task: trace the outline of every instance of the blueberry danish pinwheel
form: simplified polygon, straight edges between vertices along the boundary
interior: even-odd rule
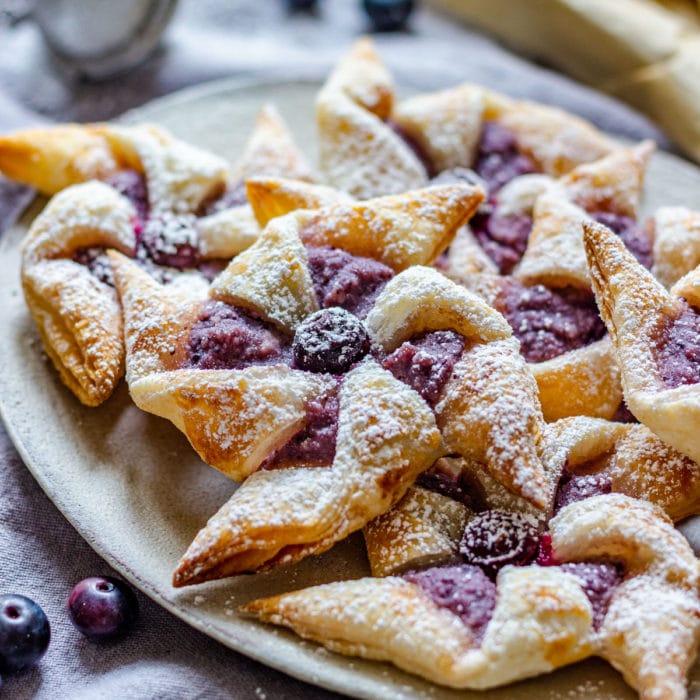
[[[608,660],[644,698],[687,698],[686,675],[696,655],[700,635],[699,564],[686,542],[662,512],[653,505],[618,494],[609,493],[563,507],[542,536],[528,519],[502,511],[490,511],[468,518],[457,556],[446,564],[408,571],[398,575],[327,584],[248,603],[242,610],[265,621],[290,627],[302,636],[343,654],[390,661],[403,669],[444,685],[459,688],[485,689],[536,676],[596,654]],[[530,563],[539,548],[537,563]]]
[[[235,259],[210,287],[210,302],[179,298],[150,279],[124,257],[111,253],[126,320],[128,384],[137,406],[170,419],[184,431],[203,460],[244,483],[198,535],[174,574],[176,586],[269,567],[320,552],[391,507],[440,454],[454,451],[480,461],[506,487],[543,509],[551,497],[539,456],[542,419],[533,383],[503,317],[476,297],[432,269],[416,263],[433,261],[481,200],[480,191],[460,184],[316,210],[301,210],[272,220],[254,245]]]
[[[12,177],[40,188],[45,193],[59,192],[32,225],[22,248],[22,280],[27,302],[39,328],[46,350],[65,384],[87,405],[97,405],[109,397],[123,372],[124,360],[121,314],[105,249],[113,248],[134,258],[161,281],[179,283],[181,277],[198,277],[204,290],[207,280],[220,271],[227,260],[254,242],[259,229],[247,202],[241,178],[254,173],[309,177],[309,170],[273,108],[266,108],[259,116],[257,126],[233,174],[224,160],[176,139],[160,128],[147,126],[69,125],[20,133],[0,138],[0,167]]]

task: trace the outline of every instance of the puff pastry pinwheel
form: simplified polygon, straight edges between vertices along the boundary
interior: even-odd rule
[[[11,176],[57,194],[31,226],[22,248],[22,281],[27,303],[40,331],[46,350],[65,384],[87,405],[96,406],[109,397],[123,372],[124,359],[121,314],[105,249],[111,247],[138,259],[139,263],[164,282],[177,281],[182,270],[198,277],[211,277],[223,268],[223,262],[250,245],[256,239],[259,228],[245,197],[244,185],[229,185],[252,173],[303,176],[309,172],[274,108],[264,109],[234,175],[230,175],[225,161],[176,139],[158,127],[97,125],[87,126],[69,125],[24,132],[0,138],[0,164]],[[91,177],[102,177],[105,181],[80,182]]]
[[[475,296],[432,269],[415,263],[433,260],[480,201],[480,191],[460,184],[316,210],[301,210],[270,221],[257,243],[236,258],[211,286],[209,302],[179,299],[122,256],[111,253],[125,314],[128,384],[136,405],[174,421],[205,461],[244,483],[198,535],[176,570],[174,581],[178,585],[284,564],[323,550],[392,506],[441,453],[454,452],[479,460],[505,486],[542,508],[551,497],[539,455],[542,424],[535,387],[503,317]]]
[[[617,414],[622,398],[618,368],[591,290],[582,238],[581,222],[598,218],[615,226],[621,239],[650,265],[651,241],[647,230],[635,222],[645,166],[653,146],[646,142],[632,148],[618,149],[596,162],[582,165],[556,181],[550,181],[532,191],[518,183],[533,176],[517,178],[504,187],[502,204],[514,210],[529,200],[530,210],[521,209],[522,215],[531,216],[532,229],[523,258],[509,276],[461,274],[454,264],[445,273],[483,296],[508,319],[537,380],[545,419],[549,421],[572,415],[588,415],[610,419]],[[534,195],[534,200],[525,196],[526,191]]]
[[[547,425],[545,432],[544,462],[559,478],[556,501],[557,507],[601,493],[620,493],[656,504],[675,522],[700,511],[700,465],[668,445],[642,424],[620,423],[582,416],[561,419]]]
[[[340,61],[318,95],[316,107],[321,169],[328,183],[359,198],[378,196],[425,185],[428,177],[449,173],[455,177],[464,177],[463,168],[473,168],[485,181],[491,195],[512,178],[523,173],[538,172],[559,176],[581,163],[598,159],[611,150],[613,143],[584,120],[552,107],[516,100],[475,85],[463,85],[442,92],[415,96],[396,104],[392,78],[368,38],[362,38]]]
[[[563,507],[542,536],[524,519],[507,519],[504,511],[488,511],[469,519],[460,546],[461,562],[410,571],[401,575],[332,583],[251,602],[241,609],[266,621],[285,626],[335,652],[389,661],[403,669],[450,687],[485,689],[541,674],[596,654],[608,660],[644,698],[686,698],[686,674],[696,654],[700,634],[699,563],[685,540],[661,511],[653,505],[618,494],[598,496]],[[539,538],[539,565],[522,563],[521,553],[537,551]]]
[[[700,403],[698,399],[698,348],[700,344],[697,307],[698,271],[692,271],[682,278],[668,291],[642,266],[609,229],[598,223],[584,223],[584,240],[594,289],[602,317],[614,343],[621,373],[625,402],[633,415],[671,446],[695,460],[700,459],[700,439],[696,428],[700,423]]]

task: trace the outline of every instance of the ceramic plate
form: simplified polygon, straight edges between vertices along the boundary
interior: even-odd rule
[[[387,665],[334,655],[289,633],[237,616],[237,606],[252,599],[343,578],[359,577],[369,572],[361,536],[353,536],[325,554],[267,574],[246,576],[179,590],[170,587],[171,572],[200,527],[229,497],[236,486],[215,470],[200,462],[181,433],[168,422],[140,411],[131,404],[124,383],[107,403],[96,409],[83,408],[61,383],[46,356],[23,300],[19,278],[19,243],[29,223],[44,203],[36,202],[20,223],[3,236],[0,247],[0,407],[9,432],[25,462],[48,495],[94,549],[131,582],[180,618],[231,648],[306,681],[358,697],[441,698],[537,699],[632,698],[636,696],[606,663],[593,659],[561,670],[550,675],[486,693],[452,691],[429,684]],[[176,94],[127,115],[129,121],[149,120],[162,124],[184,139],[236,160],[261,105],[274,101],[309,155],[315,158],[313,104],[318,82],[256,83],[222,82]],[[646,211],[663,204],[683,204],[700,209],[700,170],[670,155],[656,154],[648,175]],[[690,674],[695,687],[700,689],[700,664]]]

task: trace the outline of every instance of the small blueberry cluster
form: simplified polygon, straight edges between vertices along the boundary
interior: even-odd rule
[[[138,616],[138,601],[132,589],[121,580],[110,577],[90,577],[77,583],[68,597],[68,611],[72,622],[79,631],[91,640],[100,641],[118,638],[128,630]],[[30,598],[17,594],[0,594],[0,672],[7,673],[21,670],[36,664],[44,655],[49,645],[51,634],[49,621],[43,609]]]

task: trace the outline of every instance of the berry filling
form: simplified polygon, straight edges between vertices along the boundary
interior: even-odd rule
[[[373,259],[353,255],[343,250],[327,246],[306,246],[310,272],[320,308],[339,307],[350,312],[360,318],[364,319],[387,282],[394,276],[393,269]]]
[[[421,163],[429,176],[435,175],[435,168],[430,157],[423,147],[412,137],[403,131],[399,125],[393,119],[388,119],[385,123],[402,139]]]
[[[532,218],[525,214],[514,214],[504,215],[497,212],[495,199],[491,198],[485,210],[478,211],[469,223],[475,237],[484,251],[496,264],[501,274],[510,274],[525,252],[530,232],[532,228]]]
[[[565,474],[561,479],[557,491],[555,501],[555,512],[568,505],[596,495],[607,494],[612,493],[612,482],[609,476],[602,474],[585,474],[581,475],[573,474]]]
[[[670,389],[685,385],[696,384],[700,382],[700,315],[686,304],[683,312],[677,319],[666,321],[660,330],[656,343],[656,358],[662,380],[666,388]]]
[[[496,122],[485,121],[483,127],[474,170],[487,183],[489,195],[492,195],[510,180],[521,175],[537,172],[536,164],[527,156],[518,151],[516,140],[510,131]]]
[[[582,562],[583,563],[569,563],[561,564],[561,569],[576,576],[579,580],[585,593],[591,604],[593,611],[593,623],[595,629],[599,629],[605,617],[613,594],[624,578],[624,573],[621,565],[610,563],[604,563]]]
[[[651,269],[653,261],[653,239],[651,230],[641,225],[633,217],[607,212],[595,212],[590,215],[600,223],[606,226],[616,233],[624,244],[641,264],[648,269]]]
[[[540,540],[535,562],[539,566],[554,566],[560,563],[556,558],[554,554],[551,535],[548,531],[540,534]]]
[[[142,173],[131,169],[126,169],[114,173],[105,179],[105,183],[111,186],[124,196],[129,199],[136,210],[137,214],[137,224],[141,224],[148,218],[149,210],[148,190],[145,178]]]
[[[221,195],[210,200],[203,205],[200,212],[202,216],[206,216],[218,213],[227,209],[245,205],[248,201],[245,183],[243,182],[238,185],[225,190]]]
[[[453,331],[433,331],[415,337],[405,342],[383,360],[382,366],[389,371],[398,379],[416,391],[432,406],[437,403],[459,357],[464,350],[465,342],[464,337]]]
[[[339,402],[337,394],[333,394],[328,396],[312,398],[308,403],[306,409],[306,421],[304,427],[283,446],[263,462],[261,469],[274,469],[295,466],[326,466],[331,465],[335,457],[335,452],[338,424]]]
[[[483,509],[485,498],[482,487],[479,482],[465,471],[457,473],[440,468],[440,461],[429,470],[420,474],[416,481],[416,485],[462,503],[471,510],[478,511]]]
[[[482,641],[488,624],[492,616],[496,601],[496,586],[477,566],[457,565],[445,567],[435,567],[405,574],[404,579],[419,586],[435,604],[448,610],[459,617],[463,624],[469,628],[478,642]]]
[[[571,350],[583,347],[602,338],[605,333],[605,327],[599,315],[594,296],[590,292],[569,287],[558,289],[550,289],[542,285],[524,286],[513,280],[509,280],[499,298],[497,307],[507,319],[521,345],[521,353],[528,362],[540,362],[551,359]]]
[[[344,309],[337,307],[332,307],[316,312],[303,321],[297,329],[292,344],[293,364],[300,369],[320,373],[341,374],[349,370],[352,365],[364,357],[370,351],[370,341],[365,327],[361,320]]]
[[[289,340],[270,324],[258,317],[254,312],[235,307],[219,302],[208,302],[201,311],[197,320],[191,329],[188,344],[189,366],[204,369],[240,369],[256,364],[289,363]]]
[[[163,214],[156,217],[149,218],[145,223],[137,243],[137,257],[141,258],[148,257],[157,265],[182,269],[195,267],[198,260],[198,253],[197,244],[198,236],[195,226],[195,217],[190,215]]]
[[[81,248],[76,251],[72,259],[76,262],[87,267],[93,275],[100,281],[112,287],[115,286],[112,267],[104,248],[100,246],[94,246],[87,248]]]
[[[487,574],[494,577],[500,569],[507,565],[523,565],[533,560],[537,553],[539,545],[539,533],[534,519],[520,513],[494,509],[482,512],[470,520],[466,527],[459,549],[460,553],[468,563],[482,567]]]

